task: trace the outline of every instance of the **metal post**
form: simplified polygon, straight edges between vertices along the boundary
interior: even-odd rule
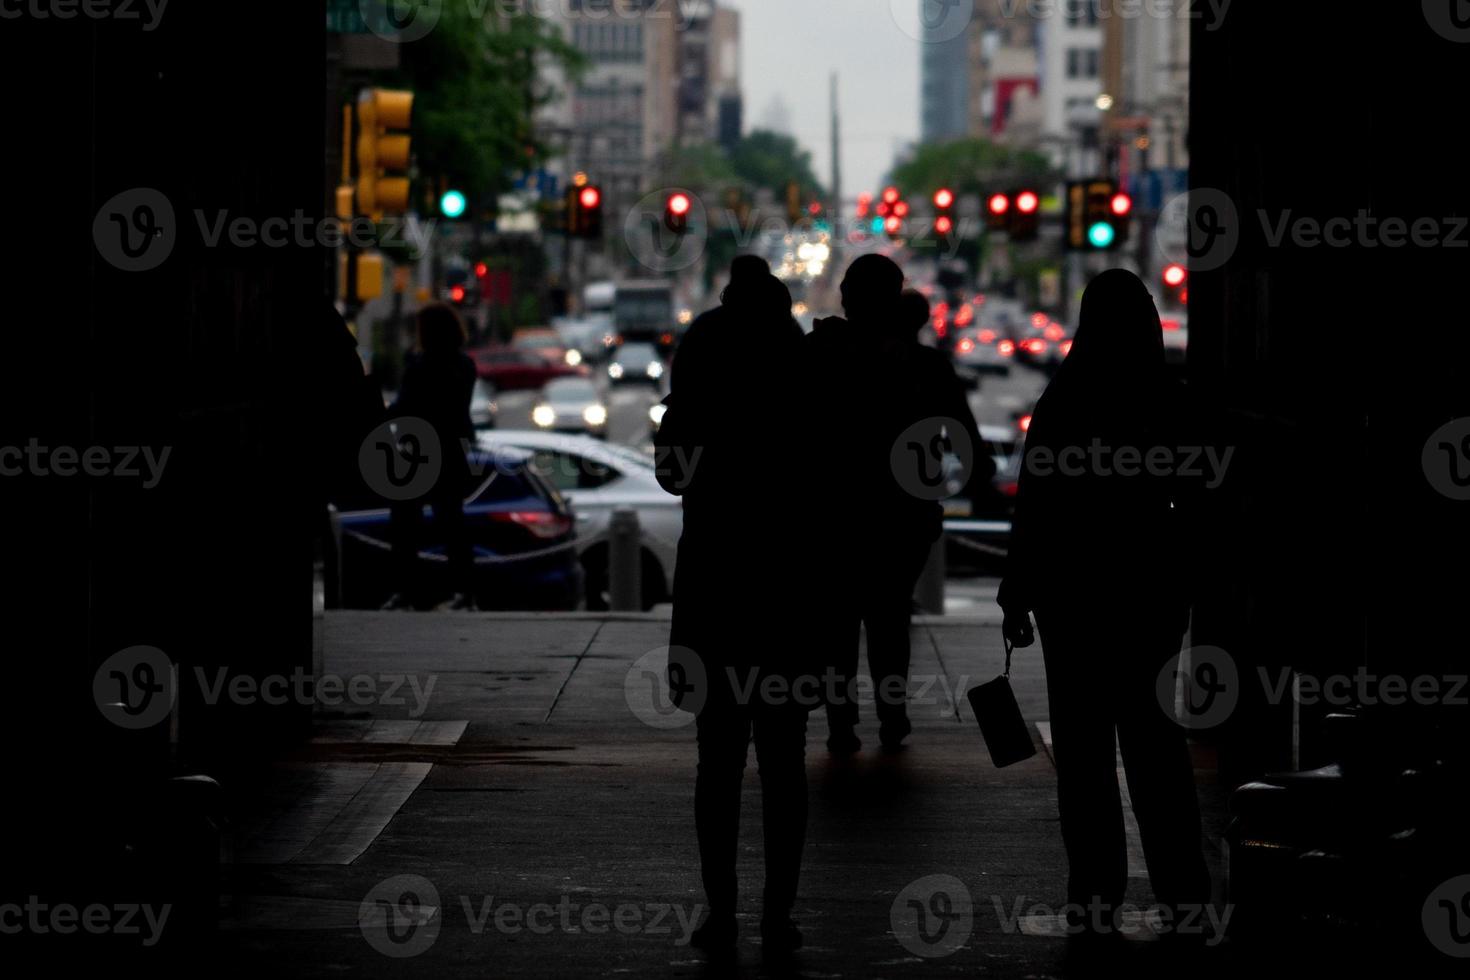
[[[946,571],[945,552],[947,541],[947,534],[942,531],[932,546],[927,561],[916,584],[914,597],[920,609],[929,614],[936,615],[943,615],[945,611],[945,583]]]
[[[637,512],[631,509],[617,509],[612,513],[609,528],[609,582],[610,608],[615,611],[642,611],[641,565],[641,532]]]

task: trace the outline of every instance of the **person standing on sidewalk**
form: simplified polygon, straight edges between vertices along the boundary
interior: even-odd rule
[[[472,553],[463,513],[463,499],[469,488],[470,471],[464,448],[475,432],[469,410],[478,369],[462,349],[467,335],[459,313],[445,303],[434,303],[421,308],[416,317],[417,348],[406,364],[400,389],[389,415],[395,418],[421,418],[435,433],[444,464],[427,498],[433,512],[434,526],[448,557],[451,609],[474,610]],[[391,510],[392,554],[396,590],[383,609],[409,608],[423,591],[421,580],[423,568],[418,556],[423,527],[422,499],[396,503]]]
[[[1017,648],[1032,644],[1031,613],[1041,638],[1046,671],[1062,834],[1069,862],[1068,903],[1074,909],[1101,910],[1073,923],[1085,935],[1116,934],[1115,914],[1127,885],[1126,843],[1114,747],[1119,746],[1155,898],[1166,908],[1202,907],[1210,901],[1210,881],[1201,846],[1201,824],[1186,737],[1156,697],[1157,679],[1180,647],[1190,612],[1176,506],[1186,499],[1177,476],[1153,465],[1139,465],[1155,450],[1178,451],[1181,402],[1165,373],[1161,323],[1152,299],[1137,275],[1117,268],[1098,275],[1085,289],[1073,348],[1035,408],[1025,444],[1007,572],[999,590],[1006,636]]]
[[[690,940],[707,951],[728,951],[736,941],[737,859],[741,783],[753,737],[761,783],[766,875],[760,931],[767,954],[799,948],[803,939],[792,918],[807,821],[805,739],[808,704],[792,692],[798,678],[810,672],[801,661],[807,645],[792,627],[801,622],[799,592],[808,553],[796,508],[779,487],[792,471],[802,446],[790,431],[789,394],[793,389],[802,333],[792,317],[790,293],[758,257],[737,258],[721,306],[698,317],[681,343],[672,367],[667,409],[656,439],[659,478],[666,490],[683,496],[684,524],[678,547],[670,644],[670,689],[675,704],[696,713],[698,760],[695,795],[695,822],[709,915]],[[769,374],[762,380],[774,397],[749,400],[748,363],[757,358]],[[767,680],[778,682],[773,696],[768,696]]]

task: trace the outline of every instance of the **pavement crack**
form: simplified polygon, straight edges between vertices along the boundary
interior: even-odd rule
[[[563,681],[556,692],[546,714],[543,718],[543,724],[549,721],[557,706],[563,693],[577,669],[585,658],[606,624],[606,621],[601,621],[597,626],[584,648],[577,656]]]

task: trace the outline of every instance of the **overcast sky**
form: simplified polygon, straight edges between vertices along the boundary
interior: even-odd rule
[[[741,52],[745,131],[762,127],[770,117],[773,100],[780,98],[793,135],[812,155],[816,174],[826,185],[830,177],[829,74],[838,72],[841,119],[841,160],[843,197],[877,189],[899,148],[918,137],[919,42],[899,28],[890,11],[891,2],[918,4],[918,0],[721,0],[741,12]]]

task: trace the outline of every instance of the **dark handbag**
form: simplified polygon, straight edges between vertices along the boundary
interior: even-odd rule
[[[994,764],[998,768],[1003,768],[1036,755],[1036,748],[1009,681],[1012,647],[1008,638],[1004,640],[1006,657],[1004,675],[970,689],[967,696]]]

